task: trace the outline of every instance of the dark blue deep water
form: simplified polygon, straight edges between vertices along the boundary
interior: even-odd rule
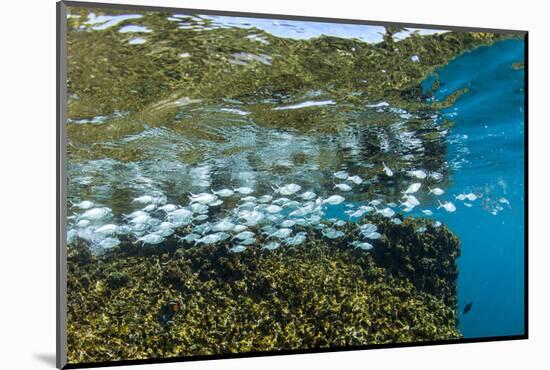
[[[455,122],[448,140],[448,160],[452,170],[451,178],[452,184],[446,193],[457,194],[472,192],[482,194],[482,198],[471,203],[481,202],[482,206],[465,207],[463,202],[455,202],[457,209],[456,213],[434,212],[434,216],[449,226],[461,239],[462,256],[459,260],[459,272],[458,290],[460,311],[469,302],[473,302],[472,310],[468,314],[460,316],[460,329],[466,338],[523,334],[524,330],[524,148],[524,68],[512,68],[513,63],[524,62],[524,43],[520,40],[507,40],[488,47],[482,47],[457,58],[436,73],[441,85],[434,98],[440,100],[455,91],[466,87],[470,90],[458,99],[453,106],[443,111],[445,118]],[[430,86],[433,79],[428,79],[425,86]]]

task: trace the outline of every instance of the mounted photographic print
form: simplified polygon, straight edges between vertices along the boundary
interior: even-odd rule
[[[61,1],[58,8],[58,367],[74,367],[145,363],[527,338],[526,224],[527,86],[527,32],[303,17]]]

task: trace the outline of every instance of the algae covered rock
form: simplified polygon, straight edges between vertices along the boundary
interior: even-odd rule
[[[318,231],[304,228],[309,237],[302,246],[284,247],[271,251],[263,249],[261,239],[241,253],[230,253],[226,244],[196,247],[182,244],[158,253],[131,254],[120,248],[93,261],[74,259],[69,261],[68,316],[69,360],[75,362],[99,361],[299,349],[307,349],[455,339],[461,337],[457,327],[456,298],[456,259],[459,254],[458,240],[444,226],[434,227],[424,220],[405,219],[399,226],[382,219],[374,219],[384,236],[373,242],[374,249],[367,251],[354,249],[351,243],[356,239],[357,225],[350,223],[344,226],[346,236],[338,240],[326,240]],[[181,299],[182,311],[170,325],[163,324],[158,318],[165,305],[173,299]],[[82,284],[84,275],[89,282]]]

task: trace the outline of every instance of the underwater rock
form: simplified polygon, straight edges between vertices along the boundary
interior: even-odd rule
[[[427,220],[407,218],[398,225],[383,216],[370,216],[360,221],[374,225],[382,237],[368,242],[371,247],[356,241],[361,230],[358,224],[347,222],[338,229],[345,235],[338,239],[326,239],[320,230],[310,227],[294,226],[304,238],[302,245],[265,248],[271,241],[257,230],[255,242],[238,253],[231,252],[232,240],[226,240],[214,245],[194,246],[181,240],[154,252],[153,248],[145,252],[119,247],[97,256],[87,255],[82,240],[70,246],[68,300],[68,352],[70,362],[83,362],[244,352],[315,348],[456,339],[462,337],[457,329],[456,260],[460,253],[458,240],[445,226],[433,227]],[[158,321],[158,312],[174,299],[182,299],[182,311],[169,327]]]

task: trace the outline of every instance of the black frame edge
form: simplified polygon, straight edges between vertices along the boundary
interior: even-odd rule
[[[66,284],[67,279],[66,268],[66,253],[65,242],[66,228],[65,224],[66,216],[66,185],[65,180],[66,164],[66,157],[65,152],[66,148],[65,131],[66,105],[66,76],[67,72],[66,35],[67,26],[66,22],[67,6],[64,1],[58,1],[56,5],[56,109],[56,223],[56,338],[56,367],[60,369],[67,365],[67,332],[66,309],[67,305]]]

